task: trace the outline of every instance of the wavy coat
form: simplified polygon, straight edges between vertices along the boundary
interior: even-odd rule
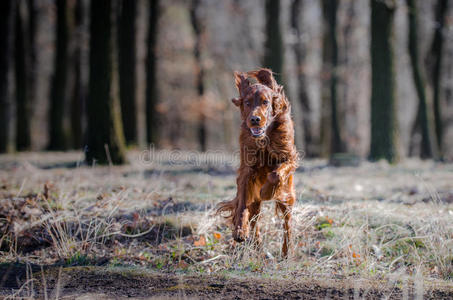
[[[233,237],[236,241],[241,242],[248,238],[251,231],[256,242],[260,243],[259,227],[257,223],[260,215],[260,209],[262,201],[274,199],[276,203],[276,207],[282,214],[284,221],[284,236],[282,250],[283,256],[287,257],[291,235],[291,209],[296,199],[293,176],[298,164],[298,155],[294,142],[294,126],[291,117],[291,107],[281,85],[277,84],[270,69],[260,69],[246,73],[234,72],[235,82],[240,96],[231,101],[240,108],[242,121],[239,138],[240,146],[240,165],[237,178],[237,194],[233,200],[219,203],[217,213],[227,212],[227,218],[233,226]],[[250,79],[255,79],[256,83],[252,84]]]

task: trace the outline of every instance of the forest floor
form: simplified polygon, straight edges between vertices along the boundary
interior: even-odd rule
[[[289,259],[281,259],[282,226],[280,217],[275,215],[273,201],[265,203],[260,221],[263,244],[260,250],[247,243],[237,244],[232,240],[231,231],[221,217],[212,215],[217,202],[235,197],[235,183],[236,155],[220,153],[200,154],[180,151],[147,153],[131,151],[128,164],[123,166],[86,166],[82,164],[83,153],[25,153],[0,156],[0,297],[16,297],[102,299],[130,297],[164,299],[177,298],[312,298],[406,298],[421,297],[437,299],[453,298],[453,165],[430,161],[408,160],[394,166],[381,162],[375,163],[363,162],[357,167],[332,167],[322,160],[304,160],[296,173],[297,202],[293,211],[293,247]]]

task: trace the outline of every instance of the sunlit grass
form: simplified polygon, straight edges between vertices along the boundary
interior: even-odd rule
[[[451,165],[437,165],[431,162],[409,162],[395,167],[384,164],[364,164],[358,168],[325,168],[322,161],[304,162],[305,172],[296,174],[298,201],[293,209],[292,228],[292,250],[289,259],[281,259],[282,231],[281,217],[276,216],[273,202],[264,203],[260,219],[262,242],[260,247],[250,240],[238,245],[232,240],[231,231],[222,218],[213,216],[215,205],[222,200],[229,199],[236,194],[234,164],[228,165],[228,171],[216,172],[215,166],[170,164],[167,155],[150,165],[141,163],[136,154],[131,156],[131,165],[119,167],[95,167],[79,166],[69,169],[59,167],[46,169],[42,166],[56,164],[51,155],[33,156],[2,156],[0,161],[5,167],[0,173],[2,208],[21,210],[12,220],[5,217],[0,220],[2,230],[0,262],[30,262],[49,265],[62,262],[66,265],[105,264],[109,266],[140,266],[160,271],[202,274],[254,274],[259,276],[388,279],[395,274],[451,282],[453,275],[453,207],[448,201],[453,175]],[[40,237],[44,242],[35,249],[23,250],[23,237],[32,239]],[[65,159],[57,162],[77,161],[79,154],[64,154]]]

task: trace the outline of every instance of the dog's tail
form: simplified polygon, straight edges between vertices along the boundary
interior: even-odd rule
[[[235,213],[237,209],[238,205],[238,198],[236,197],[232,200],[224,201],[219,203],[216,207],[216,211],[215,215],[221,215],[230,222],[234,222]],[[223,212],[227,212],[230,214],[226,215],[222,215]]]

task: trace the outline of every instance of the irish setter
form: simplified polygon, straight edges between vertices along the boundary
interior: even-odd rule
[[[277,83],[270,69],[260,69],[246,73],[234,72],[235,81],[239,94],[239,98],[233,98],[232,102],[240,109],[242,121],[240,135],[240,164],[237,180],[237,194],[233,200],[221,202],[217,208],[217,214],[224,212],[230,213],[227,217],[233,225],[233,237],[237,242],[241,242],[248,238],[251,230],[254,235],[255,242],[260,243],[259,228],[257,224],[262,201],[276,199],[276,208],[282,213],[284,220],[284,235],[282,251],[283,256],[287,258],[291,234],[290,226],[291,210],[296,198],[293,180],[293,174],[297,167],[298,155],[294,143],[294,130],[289,101],[284,94],[283,87]],[[250,78],[257,80],[256,84],[251,82]]]

